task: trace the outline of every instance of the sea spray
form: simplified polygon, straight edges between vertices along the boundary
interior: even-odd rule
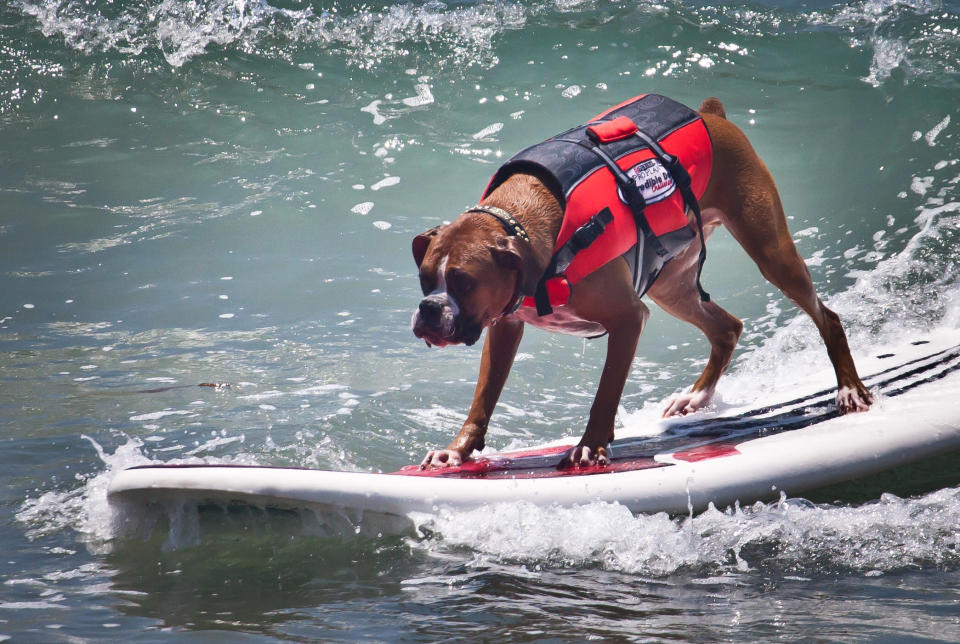
[[[865,573],[878,574],[931,566],[957,567],[960,563],[960,489],[945,489],[917,498],[903,499],[887,494],[879,500],[859,506],[817,505],[801,499],[782,497],[777,502],[718,510],[713,506],[695,516],[670,517],[666,514],[634,515],[620,504],[594,503],[572,507],[542,506],[525,502],[492,505],[475,510],[414,515],[421,533],[429,535],[419,547],[442,552],[464,547],[493,557],[497,562],[559,567],[600,567],[607,570],[650,576],[665,576],[684,571],[705,575],[737,574],[748,569],[782,573],[803,572],[809,574]]]

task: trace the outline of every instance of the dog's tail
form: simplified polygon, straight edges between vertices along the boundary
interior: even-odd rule
[[[709,113],[720,117],[726,119],[726,115],[724,107],[720,100],[715,97],[710,97],[703,101],[699,109],[700,113]]]

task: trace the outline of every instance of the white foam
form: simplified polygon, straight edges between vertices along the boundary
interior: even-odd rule
[[[486,139],[500,132],[504,125],[502,122],[496,122],[486,127],[471,136],[475,140]]]
[[[596,503],[574,507],[543,507],[527,502],[500,504],[471,511],[412,515],[421,533],[432,535],[415,546],[437,553],[467,547],[502,562],[560,566],[592,566],[635,574],[665,576],[684,569],[731,572],[774,566],[781,569],[813,565],[862,571],[892,571],[919,565],[926,567],[952,562],[960,540],[956,527],[960,521],[960,490],[952,488],[911,500],[885,495],[880,501],[857,507],[816,506],[801,500],[784,500],[721,512],[712,507],[695,517],[669,518],[665,513],[635,516],[619,504]],[[892,537],[898,546],[890,547]]]
[[[402,103],[411,107],[419,107],[431,104],[435,101],[435,99],[428,84],[424,83],[421,83],[414,86],[416,96],[402,99]]]
[[[923,136],[928,145],[932,147],[936,144],[936,140],[939,135],[949,124],[951,119],[950,115],[947,115],[936,125]]]
[[[186,410],[164,410],[162,411],[154,412],[131,416],[129,419],[132,422],[154,421],[163,418],[171,416],[188,416],[194,413]]]
[[[882,85],[891,75],[893,70],[900,66],[908,54],[909,46],[901,40],[878,37],[874,41],[874,50],[868,75],[862,79],[876,88]]]
[[[35,601],[33,602],[4,602],[0,603],[0,609],[17,610],[38,610],[61,609],[68,609],[66,605],[55,603],[52,601]],[[0,634],[0,641],[5,641],[10,638]],[[63,596],[59,596],[60,601],[66,598]]]
[[[353,66],[371,70],[386,61],[408,59],[412,43],[432,53],[437,65],[464,68],[477,64],[489,66],[497,64],[497,36],[557,11],[583,14],[572,18],[575,22],[589,16],[594,3],[577,0],[540,0],[533,2],[444,3],[440,2],[390,4],[376,9],[364,4],[345,3],[336,10],[280,9],[266,0],[210,0],[202,3],[173,0],[144,0],[107,13],[88,3],[59,0],[20,0],[17,5],[37,20],[43,35],[60,37],[69,47],[86,54],[113,50],[137,57],[146,50],[158,50],[170,66],[179,67],[219,46],[269,56],[287,56],[290,49],[301,47],[333,49]],[[807,33],[814,26],[836,27],[852,47],[872,49],[869,73],[862,80],[876,87],[886,82],[897,67],[909,75],[931,80],[955,75],[957,35],[956,18],[933,0],[872,0],[842,4],[820,11],[762,11],[740,9],[709,17],[725,32],[735,35]],[[731,64],[731,58],[749,53],[740,44],[717,43],[715,55],[674,48],[681,60],[661,60],[647,70],[646,74],[670,76],[719,63]],[[402,100],[405,105],[420,106],[434,102],[428,88],[416,87],[417,95]],[[679,9],[683,19],[695,24],[704,21],[703,10],[691,6]],[[653,3],[635,8],[651,17],[662,18],[663,4]],[[571,98],[582,86],[572,85],[564,89],[564,95]],[[299,63],[299,69],[311,72],[310,63]],[[387,119],[374,113],[377,125]],[[287,43],[278,53],[276,41]],[[415,76],[416,71],[407,68],[404,73]]]
[[[900,252],[887,256],[875,251],[869,257],[858,251],[844,257],[848,263],[876,262],[875,268],[850,272],[856,279],[848,289],[825,299],[828,306],[841,316],[854,356],[862,375],[883,367],[868,360],[873,356],[886,353],[914,340],[942,338],[943,345],[960,338],[960,277],[954,268],[960,259],[960,201],[949,201],[940,205],[920,207],[911,228],[912,234]],[[759,328],[748,323],[744,333],[762,336],[762,341],[735,358],[729,371],[720,381],[713,407],[705,413],[747,408],[759,400],[774,401],[801,391],[816,391],[836,381],[819,333],[808,317],[793,307],[791,319],[782,322],[779,309],[774,306],[770,313],[775,325]],[[666,400],[645,400],[641,408],[620,414],[624,427],[617,430],[617,436],[646,435],[659,430],[659,414]],[[951,184],[952,178],[914,177],[912,183],[918,193],[924,193]]]
[[[379,107],[382,101],[378,99],[359,109],[361,112],[370,113],[373,117],[373,123],[377,126],[386,122],[387,118],[379,112]]]
[[[306,396],[327,395],[336,392],[340,392],[346,389],[345,385],[335,384],[324,384],[288,391],[272,390],[250,395],[240,396],[238,400],[248,400],[253,401],[266,400],[288,396]]]
[[[120,469],[149,463],[140,450],[142,443],[131,438],[111,455],[106,454],[97,442],[88,437],[84,436],[91,444],[106,467],[103,471],[81,478],[82,486],[66,491],[54,490],[25,501],[16,516],[19,521],[27,526],[26,536],[33,538],[54,533],[65,528],[72,528],[78,532],[82,540],[94,551],[102,550],[105,544],[116,532],[118,527],[115,523],[117,517],[107,501],[106,491],[113,474]]]
[[[377,182],[370,187],[371,190],[376,191],[386,187],[394,186],[400,183],[400,177],[394,176],[388,176]]]
[[[934,178],[932,176],[920,177],[913,176],[911,181],[910,190],[915,193],[922,196],[929,190],[933,183]]]
[[[216,449],[225,445],[244,442],[244,436],[232,436],[230,437],[217,437],[209,440],[184,453],[185,456],[193,456]]]

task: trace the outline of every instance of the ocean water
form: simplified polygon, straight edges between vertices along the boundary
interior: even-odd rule
[[[660,92],[695,106],[706,96],[719,96],[777,178],[795,239],[823,298],[843,317],[856,358],[865,364],[892,346],[927,337],[960,338],[960,3],[933,1],[693,3],[586,0],[325,3],[290,0],[12,0],[0,5],[0,473],[0,641],[411,641],[415,640],[960,641],[960,486],[905,499],[888,494],[867,503],[814,504],[798,498],[679,517],[632,515],[620,506],[597,504],[568,509],[515,505],[418,517],[418,531],[397,535],[358,534],[307,513],[180,507],[119,531],[104,492],[115,471],[148,462],[221,462],[392,471],[447,442],[465,416],[479,363],[479,346],[428,350],[408,329],[419,295],[410,238],[474,203],[499,161],[638,92]],[[729,375],[721,383],[717,405],[747,404],[782,392],[831,384],[831,370],[814,329],[758,272],[728,234],[719,231],[710,241],[703,285],[747,326]],[[582,432],[606,345],[528,330],[487,441],[491,449],[519,448]],[[653,433],[664,400],[692,383],[708,354],[699,333],[654,309],[623,399],[619,433]]]

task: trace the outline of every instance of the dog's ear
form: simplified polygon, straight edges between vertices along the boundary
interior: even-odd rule
[[[420,266],[432,241],[438,234],[444,226],[436,226],[416,236],[412,243],[412,250],[416,265]]]
[[[509,236],[498,239],[497,244],[490,247],[490,251],[496,263],[504,269],[517,271],[519,275],[521,293],[532,296],[544,270],[537,264],[535,256],[528,244],[526,248],[517,241],[517,237]]]

